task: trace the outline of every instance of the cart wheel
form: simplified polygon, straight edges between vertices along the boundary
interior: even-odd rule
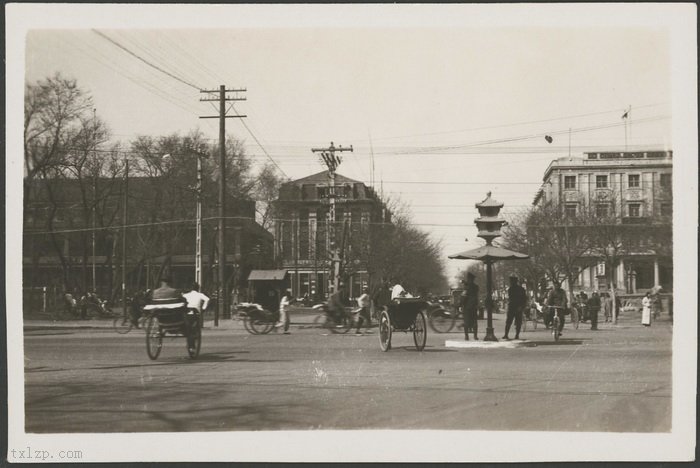
[[[456,323],[456,314],[442,308],[437,308],[428,313],[428,323],[433,331],[440,333],[447,333],[452,330]]]
[[[116,317],[113,322],[113,326],[116,332],[120,334],[126,334],[132,329],[133,325],[131,320],[127,317]]]
[[[560,320],[558,316],[553,318],[552,325],[554,337],[554,341],[558,341],[560,336],[560,332],[559,328],[560,324]]]
[[[379,324],[379,333],[380,345],[381,349],[385,352],[391,349],[391,338],[392,334],[391,325],[390,319],[388,311],[384,310],[380,315]]]
[[[265,311],[260,314],[256,314],[248,319],[249,320],[248,324],[253,332],[253,334],[266,334],[270,332],[273,328],[275,323],[274,319],[272,315],[269,311]]]
[[[254,319],[250,316],[246,316],[243,321],[244,328],[251,334],[258,334],[258,332],[252,323]]]
[[[427,331],[425,313],[421,310],[416,316],[414,320],[413,330],[413,334],[414,342],[418,351],[422,351],[425,347],[427,336]]]
[[[157,359],[162,349],[162,334],[157,317],[150,317],[147,323],[146,330],[146,341],[147,353],[150,359],[153,360]]]
[[[189,355],[193,360],[197,357],[200,351],[201,345],[201,328],[197,320],[194,325],[194,330],[190,329],[189,335],[187,338],[187,350]]]

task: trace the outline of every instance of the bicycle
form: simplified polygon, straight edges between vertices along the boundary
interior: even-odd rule
[[[134,321],[132,317],[128,316],[116,317],[113,322],[113,327],[117,333],[121,334],[125,334],[130,332],[133,328],[140,329],[144,329],[150,315],[146,313],[141,313],[141,315]]]
[[[345,334],[352,328],[355,322],[354,316],[355,314],[353,310],[345,307],[342,313],[338,315],[338,314],[331,313],[326,304],[319,304],[312,307],[314,309],[320,312],[318,316],[315,317],[313,324],[315,327],[326,328],[335,334]]]
[[[559,341],[561,333],[560,329],[563,318],[559,316],[559,310],[561,310],[563,316],[565,307],[561,306],[546,306],[551,310],[553,310],[553,315],[551,321],[552,332],[555,341]]]
[[[460,312],[444,308],[440,306],[434,306],[428,313],[428,323],[431,329],[437,333],[448,333],[456,326],[457,319],[462,316]]]

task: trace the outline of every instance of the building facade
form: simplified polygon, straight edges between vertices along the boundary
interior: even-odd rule
[[[555,206],[572,216],[582,213],[590,213],[592,221],[612,218],[622,226],[629,225],[632,235],[627,235],[612,274],[617,288],[628,294],[638,294],[658,286],[669,292],[673,289],[672,221],[673,207],[672,180],[672,151],[659,150],[651,151],[587,152],[578,157],[564,157],[553,161],[545,172],[542,185],[532,202],[535,207]],[[582,268],[573,289],[605,290],[606,264],[601,262],[594,266]]]
[[[123,259],[126,253],[126,289],[130,291],[156,287],[160,273],[166,269],[174,279],[176,287],[189,287],[195,276],[196,224],[196,196],[190,191],[180,190],[176,195],[163,189],[159,178],[130,177],[125,197],[125,184],[122,178],[98,178],[88,182],[65,178],[33,181],[30,187],[31,195],[24,206],[23,283],[25,288],[48,287],[57,291],[69,290],[82,291],[93,289],[104,299],[120,295]],[[273,236],[255,221],[255,201],[228,196],[227,205],[227,232],[226,281],[233,300],[246,293],[246,277],[251,269],[271,268],[273,264]],[[216,290],[218,272],[216,246],[218,212],[212,200],[206,200],[203,207],[202,252],[202,286],[209,294]],[[128,204],[128,226],[124,243],[123,215],[125,199]]]
[[[372,189],[361,182],[336,174],[333,186],[327,170],[304,178],[288,182],[281,186],[279,197],[273,204],[275,215],[275,257],[277,265],[290,273],[292,292],[295,297],[308,297],[318,300],[324,299],[331,289],[333,260],[335,252],[340,266],[341,281],[346,284],[349,297],[359,296],[362,288],[369,285],[370,277],[367,267],[367,257],[370,253],[370,234],[372,224],[390,222],[390,214]],[[331,199],[335,205],[335,222],[331,224]]]

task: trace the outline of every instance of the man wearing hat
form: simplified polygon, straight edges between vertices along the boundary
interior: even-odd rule
[[[503,339],[510,340],[508,335],[514,319],[515,320],[516,332],[515,339],[519,339],[519,334],[521,329],[523,314],[523,310],[527,303],[527,296],[525,290],[518,283],[518,278],[515,276],[510,276],[510,286],[508,290],[508,299],[507,316],[505,328],[505,332]]]
[[[475,276],[471,273],[467,273],[467,280],[462,282],[464,289],[461,296],[460,301],[462,308],[464,323],[465,340],[469,340],[468,334],[470,329],[472,329],[474,334],[474,339],[478,340],[477,334],[478,326],[477,315],[479,290],[478,285],[474,283]]]

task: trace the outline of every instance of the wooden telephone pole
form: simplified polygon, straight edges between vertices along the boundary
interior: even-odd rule
[[[349,148],[344,148],[340,146],[336,148],[331,141],[329,148],[312,148],[312,152],[321,154],[322,161],[327,167],[330,180],[329,189],[329,223],[330,227],[329,232],[330,237],[331,259],[331,276],[333,280],[333,292],[338,291],[340,272],[340,255],[335,236],[335,223],[336,219],[335,214],[336,193],[335,178],[336,174],[335,171],[342,161],[342,157],[334,153],[339,152],[348,151],[353,152],[352,144]]]
[[[228,89],[222,84],[218,90],[200,90],[200,93],[206,93],[210,95],[218,93],[218,98],[201,98],[200,101],[205,102],[219,102],[219,115],[215,116],[200,116],[200,118],[219,118],[219,148],[220,152],[219,183],[218,248],[218,259],[219,267],[217,291],[218,295],[217,308],[215,312],[214,325],[218,326],[219,317],[224,317],[228,316],[228,294],[226,290],[225,271],[226,265],[225,242],[225,212],[226,190],[225,185],[226,163],[225,134],[225,118],[243,118],[247,115],[226,115],[227,110],[226,107],[226,101],[240,101],[245,100],[245,97],[227,96],[227,92],[237,93],[246,91],[246,89]]]

